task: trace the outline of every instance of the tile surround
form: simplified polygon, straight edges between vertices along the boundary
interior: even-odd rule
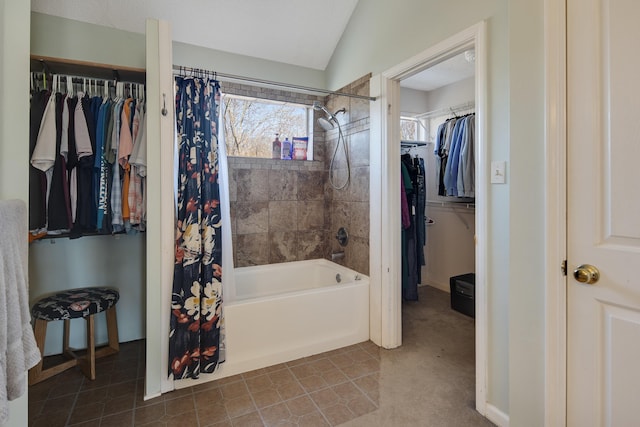
[[[316,99],[324,102],[332,112],[345,107],[347,113],[338,115],[349,150],[351,166],[351,183],[343,190],[333,190],[328,183],[330,159],[338,137],[337,129],[326,133],[316,124],[314,131],[314,161],[285,161],[266,159],[229,158],[231,208],[234,248],[234,258],[237,266],[255,265],[323,257],[329,258],[334,245],[334,236],[340,226],[346,226],[351,235],[358,238],[357,247],[347,251],[343,264],[365,274],[369,274],[368,255],[359,252],[368,246],[369,219],[368,214],[369,190],[369,101],[352,98],[330,96],[324,99],[314,97],[300,98],[296,101],[310,105]],[[361,94],[369,94],[369,74],[339,90]],[[244,91],[251,92],[252,88],[246,85],[235,85],[226,92],[248,96],[269,97],[255,87],[253,95],[246,95]],[[346,163],[339,153],[336,163],[335,179],[340,183],[346,176]],[[286,96],[285,92],[276,95]]]

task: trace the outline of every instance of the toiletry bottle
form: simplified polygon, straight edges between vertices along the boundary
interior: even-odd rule
[[[281,159],[284,160],[291,160],[291,152],[292,146],[291,142],[288,137],[282,142],[281,149]]]
[[[275,139],[272,143],[272,159],[281,159],[281,142],[279,139],[279,135],[280,134],[276,133]]]

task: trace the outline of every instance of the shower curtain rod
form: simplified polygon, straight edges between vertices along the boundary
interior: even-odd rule
[[[321,93],[331,95],[343,96],[353,98],[363,99],[371,101],[375,101],[377,97],[372,97],[368,96],[316,88],[267,80],[236,75],[189,67],[174,65],[173,67],[174,75],[188,75],[185,73],[190,73],[193,75],[203,74],[212,76],[217,79],[218,78],[236,80],[286,88],[293,89],[301,91]]]

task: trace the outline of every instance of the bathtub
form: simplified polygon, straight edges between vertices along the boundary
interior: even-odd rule
[[[324,259],[317,259],[259,266],[235,268],[235,299],[224,304],[226,340],[226,360],[212,375],[202,375],[197,381],[175,381],[175,388],[181,388],[289,361],[369,340],[369,277]]]

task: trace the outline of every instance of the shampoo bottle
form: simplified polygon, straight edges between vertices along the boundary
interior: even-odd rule
[[[281,142],[279,139],[279,135],[280,134],[276,133],[275,139],[272,143],[272,159],[280,159],[281,157]]]
[[[281,159],[284,160],[290,160],[292,159],[291,155],[292,147],[291,140],[290,142],[289,138],[285,138],[285,141],[282,142],[281,149]]]

